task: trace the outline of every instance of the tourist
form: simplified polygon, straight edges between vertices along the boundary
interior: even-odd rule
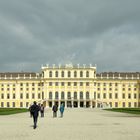
[[[33,105],[30,105],[29,109],[30,113],[30,117],[32,117],[31,106]]]
[[[57,117],[57,113],[58,107],[55,103],[55,106],[54,104],[52,109],[53,113],[53,116],[54,118]]]
[[[44,117],[44,108],[43,104],[41,104],[40,109],[41,117]]]
[[[60,112],[60,117],[63,117],[64,109],[64,105],[63,102],[60,106],[60,110],[59,108]]]
[[[39,106],[37,104],[35,100],[33,104],[31,107],[31,112],[33,117],[34,127],[33,126],[34,130],[37,126],[38,114],[38,113],[40,110]]]

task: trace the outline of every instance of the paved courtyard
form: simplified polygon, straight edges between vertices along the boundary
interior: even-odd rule
[[[25,113],[13,115],[5,116],[0,116],[0,140],[140,140],[140,117],[136,115],[125,114],[121,113],[111,112],[98,109],[66,109],[65,111],[64,118],[52,118],[52,113],[50,109],[46,110],[44,119],[39,117],[37,130],[36,128],[35,131],[32,126],[32,118],[29,117],[29,113]]]

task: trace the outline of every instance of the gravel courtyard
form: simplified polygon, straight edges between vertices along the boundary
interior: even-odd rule
[[[14,115],[4,116],[0,116],[0,140],[140,140],[140,116],[121,113],[106,111],[98,109],[66,109],[64,114],[64,118],[52,118],[52,113],[50,109],[49,109],[45,111],[45,116],[46,117],[42,118],[39,117],[37,129],[33,130],[33,123],[32,118],[29,117],[29,113],[23,113]]]

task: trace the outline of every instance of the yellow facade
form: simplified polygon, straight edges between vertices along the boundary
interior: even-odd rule
[[[104,107],[114,107],[118,108],[123,107],[140,107],[140,101],[139,103],[140,93],[140,74],[138,73],[96,73],[96,67],[83,65],[82,67],[78,65],[77,66],[69,65],[61,66],[57,66],[53,65],[52,67],[47,66],[43,66],[40,73],[0,73],[0,107],[9,107],[24,108],[28,108],[35,100],[39,103],[43,103],[47,107],[52,107],[52,105],[56,103],[59,105],[62,103],[64,103],[66,107],[99,107],[97,108]]]

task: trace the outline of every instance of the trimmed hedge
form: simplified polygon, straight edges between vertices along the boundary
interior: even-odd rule
[[[140,114],[140,108],[114,108],[110,109],[104,109],[104,110],[117,112],[121,112],[135,114]]]
[[[30,110],[23,108],[0,108],[0,115],[8,115],[20,113],[27,112]]]

